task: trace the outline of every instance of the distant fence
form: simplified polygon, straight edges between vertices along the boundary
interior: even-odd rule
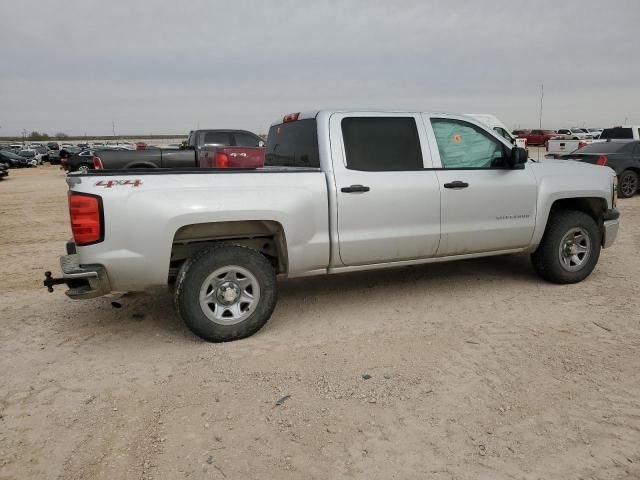
[[[25,140],[22,138],[8,137],[0,138],[0,142],[5,143],[18,143],[22,144],[55,142],[58,143],[70,143],[74,145],[82,143],[96,143],[114,144],[127,142],[128,143],[144,142],[149,145],[165,146],[171,144],[178,144],[186,140],[188,136],[158,136],[136,137],[132,136],[118,137],[108,136],[110,137],[80,137],[60,139],[34,140]]]

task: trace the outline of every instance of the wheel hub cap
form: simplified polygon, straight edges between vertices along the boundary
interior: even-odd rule
[[[216,295],[219,302],[223,304],[230,305],[236,302],[240,295],[240,287],[236,283],[232,282],[223,282],[217,289]]]
[[[261,291],[257,278],[246,268],[234,265],[229,265],[217,269],[205,278],[201,286],[199,298],[202,311],[208,319],[215,323],[223,325],[233,325],[244,321],[254,312],[260,300]]]
[[[577,271],[583,268],[591,254],[591,240],[587,231],[580,227],[576,227],[571,229],[565,234],[560,243],[559,254],[560,263],[565,270],[570,271]]]

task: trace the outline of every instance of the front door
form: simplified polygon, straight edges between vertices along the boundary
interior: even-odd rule
[[[537,182],[530,168],[510,169],[506,167],[506,157],[509,146],[479,126],[459,119],[442,117],[432,117],[424,123],[430,123],[433,129],[427,133],[434,138],[433,144],[438,145],[434,155],[439,157],[440,165],[437,174],[440,183],[442,216],[441,229],[441,239],[437,255],[444,256],[515,249],[527,246],[532,238],[535,222],[537,191]]]
[[[433,166],[421,117],[417,114],[362,114],[333,114],[330,121],[331,154],[334,174],[337,215],[336,219],[340,262],[345,265],[362,265],[415,259],[436,256],[440,233],[440,196],[436,172],[425,168]]]

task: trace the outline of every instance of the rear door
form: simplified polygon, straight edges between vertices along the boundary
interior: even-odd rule
[[[425,115],[425,122],[432,127],[427,129],[435,165],[438,167],[437,174],[441,190],[441,238],[437,256],[446,256],[521,248],[528,245],[534,231],[537,194],[537,182],[530,168],[515,170],[506,167],[506,153],[510,147],[480,126],[454,117]]]
[[[337,225],[340,259],[344,265],[362,265],[431,257],[436,254],[440,235],[440,195],[436,172],[430,169],[432,164],[423,122],[419,114],[403,113],[389,114],[365,113],[341,113],[330,116],[330,133],[331,153],[337,202]]]

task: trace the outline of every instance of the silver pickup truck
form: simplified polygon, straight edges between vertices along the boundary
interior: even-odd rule
[[[101,171],[68,175],[71,224],[74,240],[67,244],[67,255],[61,257],[62,277],[56,278],[46,271],[45,287],[66,283],[68,297],[80,299],[127,291],[146,291],[175,282],[175,304],[180,315],[192,331],[208,341],[228,341],[248,336],[259,330],[271,316],[277,297],[277,276],[297,277],[386,268],[504,254],[529,253],[536,271],[544,279],[561,284],[583,281],[596,266],[601,250],[613,244],[619,227],[614,172],[608,168],[569,161],[532,162],[524,151],[468,116],[417,112],[332,110],[290,114],[270,127],[266,148],[265,167],[251,170],[147,170]]]

